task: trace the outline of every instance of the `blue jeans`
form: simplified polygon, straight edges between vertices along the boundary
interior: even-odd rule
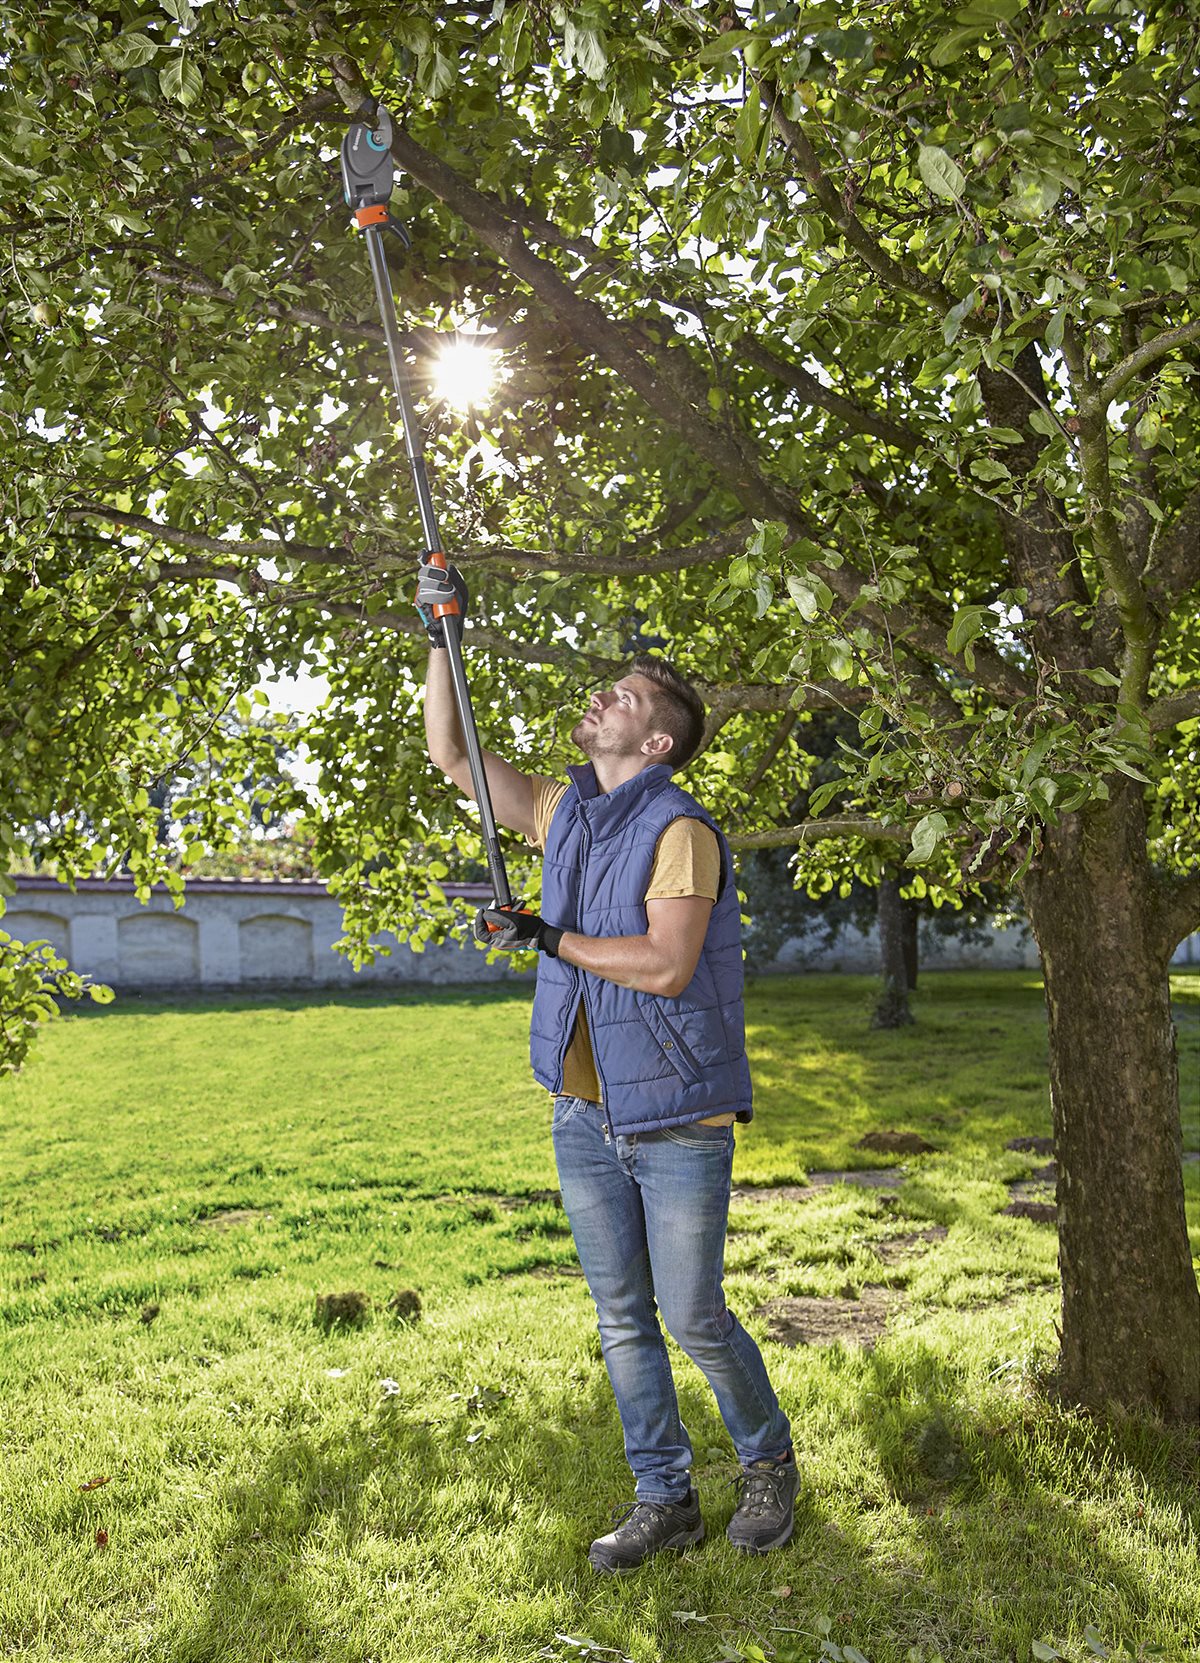
[[[655,1302],[669,1333],[707,1377],[741,1464],[785,1455],[791,1446],[790,1427],[772,1388],[758,1347],[725,1304],[722,1279],[733,1148],[733,1128],[695,1124],[621,1137],[610,1133],[602,1106],[565,1095],[554,1100],[553,1139],[560,1185],[580,1261],[597,1310],[603,1355],[617,1403],[638,1500],[669,1503],[685,1500],[691,1487],[692,1448],[682,1421]]]

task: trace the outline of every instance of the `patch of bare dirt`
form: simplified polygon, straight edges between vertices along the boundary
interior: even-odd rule
[[[215,1230],[221,1232],[259,1219],[270,1220],[273,1215],[251,1208],[227,1209],[195,1220],[197,1227]]]
[[[761,1202],[779,1201],[806,1202],[815,1198],[830,1186],[842,1183],[860,1187],[887,1189],[896,1187],[903,1182],[903,1176],[898,1168],[877,1168],[811,1172],[808,1185],[758,1186],[735,1186],[731,1192],[731,1199]]]
[[[947,1238],[948,1230],[945,1225],[934,1225],[919,1231],[891,1236],[873,1244],[875,1251],[884,1263],[889,1264],[903,1262],[917,1255],[930,1244]]]
[[[1013,1200],[1001,1210],[1003,1215],[1027,1219],[1033,1223],[1053,1225],[1057,1225],[1057,1206],[1051,1203],[1018,1198]]]
[[[1005,1148],[1011,1151],[1041,1155],[1053,1155],[1053,1139],[1049,1137],[1035,1136],[1021,1136],[1013,1139],[1006,1143]]]
[[[557,1207],[562,1207],[561,1191],[555,1189],[545,1189],[529,1192],[523,1195],[500,1195],[495,1197],[496,1203],[502,1210],[511,1211],[518,1210],[535,1204],[548,1202]]]
[[[769,1337],[787,1346],[830,1344],[840,1340],[866,1350],[872,1349],[885,1330],[889,1313],[903,1297],[895,1291],[868,1284],[863,1286],[858,1299],[843,1297],[782,1297],[760,1306],[757,1314],[767,1317]]]
[[[936,1152],[935,1147],[918,1134],[909,1131],[878,1130],[867,1133],[855,1143],[854,1147],[875,1152],[894,1154],[920,1154]]]
[[[318,1327],[326,1329],[345,1326],[356,1326],[365,1321],[372,1305],[369,1296],[360,1290],[350,1290],[345,1292],[329,1293],[317,1296],[314,1315],[314,1321]]]

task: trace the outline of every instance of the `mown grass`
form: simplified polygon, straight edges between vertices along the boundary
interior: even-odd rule
[[[760,1115],[738,1138],[739,1185],[797,1184],[808,1170],[880,1164],[853,1146],[867,1129],[921,1131],[938,1153],[908,1160],[898,1194],[833,1185],[813,1200],[736,1203],[729,1249],[729,1301],[762,1337],[761,1304],[784,1294],[852,1294],[873,1283],[896,1295],[888,1333],[872,1354],[842,1346],[764,1349],[796,1431],[805,1484],[793,1545],[761,1561],[735,1556],[721,1534],[733,1505],[731,1452],[704,1381],[682,1357],[676,1367],[710,1531],[702,1549],[618,1581],[596,1581],[583,1558],[589,1539],[629,1497],[618,1427],[564,1217],[554,1202],[547,1102],[524,1068],[527,995],[487,989],[399,999],[236,1001],[169,1010],[133,1001],[58,1025],[33,1068],[0,1092],[0,1392],[0,1649],[29,1659],[369,1663],[611,1658],[699,1663],[755,1653],[805,1660],[853,1645],[874,1663],[1030,1659],[1034,1642],[1077,1660],[1110,1650],[1182,1660],[1200,1645],[1196,1437],[1129,1420],[1102,1425],[1056,1408],[1041,1388],[1053,1353],[1056,1293],[1053,1231],[1002,1214],[1008,1182],[1040,1163],[1003,1149],[1010,1137],[1048,1132],[1041,991],[1031,975],[926,976],[914,1030],[869,1032],[869,984],[846,976],[758,982],[748,1001]],[[1200,1149],[1200,979],[1178,978],[1187,1149]],[[362,1325],[324,1330],[313,1322],[318,1294],[355,1289],[373,1301]],[[936,1224],[948,1234],[885,1263],[876,1244]],[[420,1292],[422,1320],[399,1323],[386,1304],[400,1288]],[[1200,1254],[1200,1165],[1187,1164],[1189,1215]]]

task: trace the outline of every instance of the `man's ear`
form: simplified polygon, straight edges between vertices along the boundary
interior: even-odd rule
[[[673,748],[673,741],[670,735],[662,732],[656,732],[649,735],[643,742],[642,748],[643,752],[658,761],[668,761],[670,752]]]

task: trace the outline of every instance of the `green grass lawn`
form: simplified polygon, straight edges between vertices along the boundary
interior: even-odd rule
[[[701,1549],[619,1580],[594,1579],[584,1551],[631,1489],[589,1303],[554,1189],[548,1102],[525,1069],[526,994],[487,989],[396,998],[239,1000],[169,1009],[133,1000],[56,1024],[27,1073],[0,1088],[0,1495],[0,1653],[30,1660],[337,1663],[766,1658],[918,1663],[1119,1655],[1187,1659],[1200,1647],[1198,1439],[1132,1421],[1103,1425],[1053,1407],[1042,1390],[1053,1355],[1057,1294],[1053,1229],[1003,1215],[1008,1183],[1041,1163],[1003,1148],[1014,1135],[1048,1133],[1044,1018],[1038,980],[1018,973],[926,975],[913,1030],[871,1033],[866,979],[816,976],[758,982],[747,1002],[759,1117],[739,1133],[735,1183],[794,1187],[811,1171],[887,1164],[853,1146],[871,1128],[915,1130],[935,1145],[886,1189],[830,1185],[809,1199],[735,1202],[728,1254],[730,1302],[760,1339],[796,1435],[804,1482],[794,1543],[763,1560],[735,1555],[722,1536],[733,1503],[731,1450],[702,1377],[675,1353],[710,1537]],[[887,1333],[872,1352],[842,1342],[790,1348],[767,1338],[763,1304],[787,1296],[861,1295],[890,1299]],[[1176,980],[1187,1149],[1200,1149],[1200,977]],[[323,1328],[313,1319],[319,1295],[351,1289],[372,1301],[360,1325]],[[1200,1254],[1200,1164],[1185,1166],[1195,1251]],[[405,1324],[387,1309],[398,1290],[420,1293],[422,1319]]]

